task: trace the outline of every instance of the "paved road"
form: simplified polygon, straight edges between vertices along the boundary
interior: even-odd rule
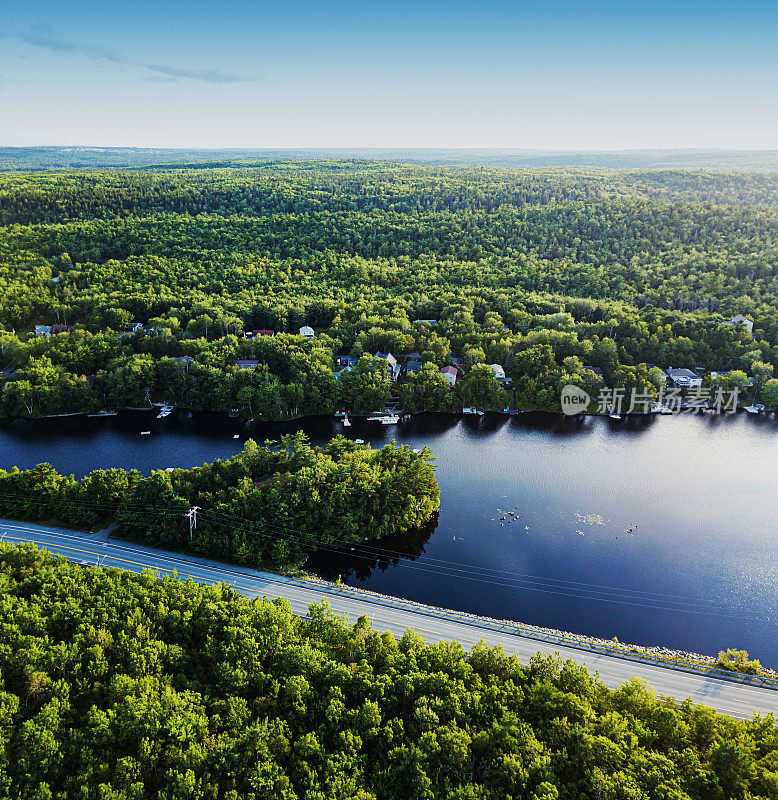
[[[0,537],[11,543],[26,541],[76,560],[136,571],[151,568],[161,574],[168,574],[175,570],[179,576],[208,584],[227,582],[248,597],[287,598],[296,614],[305,614],[309,605],[326,597],[335,611],[347,614],[353,622],[361,615],[369,616],[376,630],[387,630],[399,637],[409,628],[420,633],[427,641],[456,640],[467,649],[483,638],[489,645],[501,645],[507,653],[516,653],[525,663],[534,652],[557,653],[597,672],[605,685],[615,688],[634,674],[645,680],[659,693],[681,699],[689,698],[735,717],[744,718],[756,711],[765,714],[778,711],[778,691],[681,671],[653,664],[638,663],[615,656],[583,651],[577,648],[541,641],[512,632],[483,628],[474,623],[442,617],[433,610],[419,605],[413,609],[402,603],[392,606],[389,601],[371,601],[369,595],[357,597],[330,591],[325,587],[253,570],[108,539],[106,534],[86,534],[23,523],[0,520]]]

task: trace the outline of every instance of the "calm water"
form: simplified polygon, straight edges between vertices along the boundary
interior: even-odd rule
[[[730,646],[744,648],[770,666],[778,664],[778,418],[682,416],[622,421],[595,419],[572,421],[536,414],[510,418],[461,419],[428,415],[386,430],[373,423],[355,424],[347,433],[378,445],[393,438],[417,448],[429,444],[436,454],[442,495],[440,518],[426,529],[343,552],[319,552],[310,558],[306,568],[321,575],[434,604],[642,644],[657,644],[711,653]],[[97,467],[119,466],[147,471],[170,466],[188,467],[235,453],[249,435],[261,442],[295,428],[291,425],[254,425],[211,417],[156,421],[141,413],[107,420],[71,420],[6,424],[0,427],[0,466],[28,468],[46,460],[63,472],[79,476]],[[298,425],[318,444],[343,429],[333,419],[315,418]]]

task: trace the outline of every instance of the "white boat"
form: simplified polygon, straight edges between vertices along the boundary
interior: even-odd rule
[[[157,419],[161,419],[165,418],[171,414],[175,407],[168,405],[163,405],[158,415],[157,414]]]
[[[609,418],[616,420],[620,420],[622,419],[621,415],[614,413],[610,413],[608,414]]]
[[[752,405],[743,407],[746,412],[752,414],[758,414],[759,412],[764,410],[765,406],[762,404],[756,404]]]
[[[87,418],[96,418],[117,416],[119,411],[107,410],[102,410],[94,413],[87,414]]]
[[[400,419],[399,415],[395,414],[387,414],[380,420],[383,425],[390,425],[399,423]]]
[[[346,413],[343,418],[343,426],[346,427],[350,427],[352,424]]]
[[[384,412],[375,412],[367,417],[367,421],[376,422],[382,422],[387,413]]]
[[[462,413],[468,415],[472,415],[483,416],[484,412],[480,410],[475,407],[464,407]]]
[[[354,440],[356,444],[363,444],[366,442],[362,439],[358,438]]]
[[[151,431],[142,431],[141,430],[140,435],[150,435],[151,433]]]

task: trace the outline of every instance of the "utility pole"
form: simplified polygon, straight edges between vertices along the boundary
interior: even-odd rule
[[[200,509],[200,507],[194,506],[184,515],[189,518],[190,542],[193,540],[193,530],[196,529],[197,513]]]

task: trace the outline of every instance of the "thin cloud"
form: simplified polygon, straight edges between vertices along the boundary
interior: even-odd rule
[[[197,70],[175,67],[170,65],[150,64],[140,64],[138,65],[169,79],[186,79],[208,83],[221,84],[244,82],[255,80],[254,78],[209,69]]]
[[[48,50],[55,53],[80,55],[91,60],[119,65],[131,66],[145,70],[153,74],[155,82],[169,82],[185,80],[214,84],[228,84],[253,81],[257,78],[211,69],[190,69],[167,64],[148,63],[129,58],[115,51],[96,45],[69,41],[56,36],[46,24],[38,24],[28,31],[0,33],[0,38],[9,37],[18,39],[31,46]]]

